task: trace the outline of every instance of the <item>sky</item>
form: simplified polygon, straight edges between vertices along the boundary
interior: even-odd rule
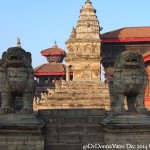
[[[27,51],[32,52],[32,64],[34,68],[42,64],[47,63],[47,60],[40,54],[41,50],[49,48],[53,46],[55,39],[57,42],[57,46],[65,50],[67,49],[65,43],[68,39],[70,35],[73,26],[76,27],[78,18],[80,14],[80,10],[84,4],[86,0],[0,0],[0,55],[10,47],[16,46],[17,37],[19,37],[21,41],[21,47]],[[97,16],[101,27],[103,27],[102,33],[108,32],[117,29],[124,27],[143,26],[150,26],[150,0],[91,0],[92,4],[97,11]]]

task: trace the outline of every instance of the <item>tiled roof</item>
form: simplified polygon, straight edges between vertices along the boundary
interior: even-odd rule
[[[54,46],[54,47],[46,49],[41,51],[41,53],[43,56],[52,55],[66,55],[66,52],[62,49],[56,46]]]
[[[47,63],[49,64],[44,64],[39,66],[34,69],[35,76],[37,74],[44,75],[45,74],[46,75],[51,74],[56,75],[54,74],[59,75],[59,73],[65,73],[65,65],[64,65],[60,63]]]
[[[112,39],[116,38],[114,39],[123,38],[150,38],[150,26],[146,26],[144,27],[127,27],[119,29],[104,33],[105,34],[101,34],[101,38],[102,40],[105,39]]]

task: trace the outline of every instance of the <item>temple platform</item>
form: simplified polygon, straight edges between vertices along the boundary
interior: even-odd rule
[[[72,81],[66,82],[64,81],[61,85],[57,85],[55,90],[49,90],[48,96],[46,101],[41,101],[38,103],[34,103],[34,108],[35,110],[42,109],[53,109],[72,108],[99,108],[109,110],[110,106],[109,97],[109,93],[107,84],[104,83],[99,81],[100,82],[92,81]]]
[[[104,128],[103,127],[104,133],[104,141],[105,145],[113,146],[112,147],[112,149],[115,150],[120,150],[125,149],[125,150],[129,149],[134,150],[141,149],[139,150],[146,149],[150,149],[149,141],[150,137],[150,117],[149,115],[145,115],[139,114],[133,113],[135,114],[130,114],[120,115],[113,117],[108,117],[105,119],[104,119],[102,123]]]
[[[0,114],[0,149],[3,150],[44,150],[44,134],[43,132],[44,122],[36,117],[36,114],[26,114],[16,113],[13,113],[9,114]]]

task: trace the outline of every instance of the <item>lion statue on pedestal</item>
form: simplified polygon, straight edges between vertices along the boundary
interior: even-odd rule
[[[23,49],[19,47],[11,47],[5,52],[3,52],[1,61],[0,62],[0,85],[1,101],[1,105],[0,112],[3,113],[10,113],[15,112],[15,100],[16,96],[22,96],[23,104],[23,106],[21,112],[24,113],[32,113],[33,111],[33,106],[34,86],[34,71],[31,65],[32,62],[31,57],[31,53],[29,52],[27,52]]]
[[[109,82],[110,101],[111,105],[111,110],[117,114],[122,114],[125,112],[124,103],[125,96],[127,100],[128,112],[137,112],[143,114],[143,113],[147,113],[148,110],[145,108],[144,103],[144,97],[146,86],[148,81],[148,77],[147,73],[145,69],[145,66],[142,55],[137,51],[133,50],[128,50],[123,52],[116,58],[114,68],[114,72],[110,81]]]

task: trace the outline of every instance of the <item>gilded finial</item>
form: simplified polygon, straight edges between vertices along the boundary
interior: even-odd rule
[[[74,39],[76,36],[76,28],[73,26],[69,39]]]
[[[73,25],[72,32],[76,32],[76,30],[74,26]]]
[[[21,48],[21,44],[20,39],[21,38],[17,37],[17,47]]]
[[[88,3],[92,4],[93,3],[89,0],[86,0],[85,4]]]
[[[57,42],[55,40],[54,45],[53,47],[57,47]]]

